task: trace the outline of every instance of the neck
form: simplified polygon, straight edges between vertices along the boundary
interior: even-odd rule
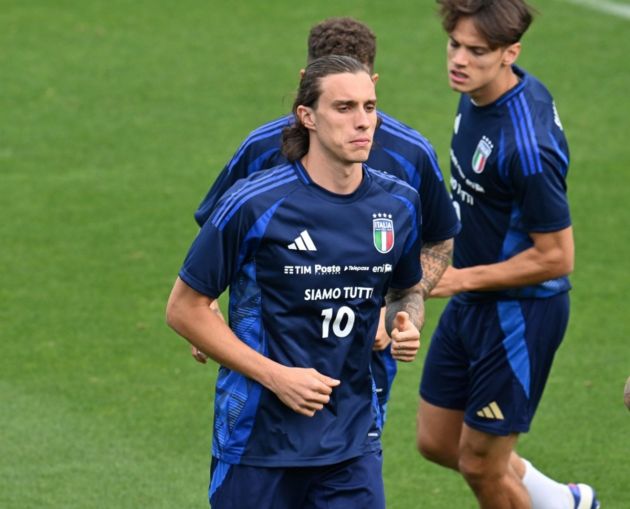
[[[519,78],[514,72],[511,66],[506,66],[498,77],[485,87],[470,95],[474,104],[478,106],[484,106],[490,104],[498,99],[507,92],[519,84]]]
[[[363,175],[361,162],[345,162],[338,160],[334,160],[310,151],[302,158],[301,162],[311,178],[316,184],[330,192],[343,195],[352,193],[358,188],[362,181]]]

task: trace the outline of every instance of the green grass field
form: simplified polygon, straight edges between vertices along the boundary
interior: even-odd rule
[[[358,0],[305,2],[212,1],[1,0],[0,5],[0,200],[3,219],[0,223],[0,507],[7,509],[52,508],[204,508],[206,501],[215,366],[195,364],[186,344],[163,323],[166,299],[196,228],[191,215],[217,173],[250,129],[289,110],[300,67],[304,64],[306,32],[315,22],[332,15],[352,15],[370,24],[378,36],[379,107],[423,132],[434,143],[447,175],[448,147],[457,97],[447,88],[444,57],[445,40],[431,2]],[[629,100],[630,21],[557,0],[537,1],[541,14],[525,38],[521,64],[544,81],[554,94],[573,151],[569,182],[577,246],[571,322],[531,433],[522,437],[519,451],[559,481],[585,480],[598,488],[605,509],[629,508],[630,414],[622,404],[622,388],[630,370],[628,303],[630,239],[626,202],[630,185]],[[475,508],[472,496],[458,476],[421,460],[414,447],[417,390],[423,358],[402,367],[394,389],[384,440],[387,503],[392,509]],[[429,303],[424,349],[444,302]]]

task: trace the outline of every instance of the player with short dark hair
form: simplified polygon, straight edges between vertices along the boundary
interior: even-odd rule
[[[431,145],[422,135],[385,113],[378,111],[379,123],[374,136],[374,142],[367,164],[371,167],[394,175],[404,180],[418,190],[421,198],[423,222],[421,259],[423,268],[422,288],[427,297],[450,261],[452,249],[452,239],[459,229],[459,225],[443,181],[436,154]],[[204,223],[225,191],[239,179],[286,162],[286,158],[281,151],[282,131],[293,123],[293,115],[289,114],[253,130],[217,178],[195,214],[195,218],[200,226]],[[309,62],[319,57],[334,54],[352,56],[367,66],[373,73],[376,51],[376,36],[366,25],[352,18],[343,17],[327,19],[313,26],[309,33],[307,53]],[[389,394],[397,369],[389,348],[389,338],[383,326],[377,330],[374,348],[372,370],[381,409],[381,415],[384,422]],[[205,362],[205,356],[193,347],[193,356],[201,362]],[[376,83],[378,74],[372,74]]]
[[[395,358],[404,362],[413,360],[420,345],[419,334],[423,316],[420,262],[421,208],[417,191],[401,180],[362,164],[368,158],[377,122],[375,86],[366,67],[346,55],[317,58],[305,70],[293,109],[298,134],[286,133],[288,163],[239,181],[224,194],[195,240],[180,271],[167,305],[168,324],[221,366],[216,386],[212,473],[209,497],[213,509],[269,509],[366,507],[385,508],[383,484],[378,403],[374,393],[370,367],[371,352],[383,299],[387,302],[386,324]],[[209,307],[229,285],[229,328]],[[290,141],[306,135],[301,151],[289,150]]]
[[[592,488],[586,485],[564,485],[551,480],[513,452],[520,434],[528,431],[546,382],[556,352],[565,332],[569,315],[569,273],[573,270],[574,245],[566,186],[570,152],[554,102],[545,86],[515,64],[521,49],[520,39],[532,21],[532,11],[523,0],[442,0],[437,2],[449,37],[447,49],[448,75],[451,88],[461,94],[451,145],[451,190],[463,226],[455,242],[453,266],[448,268],[431,295],[452,298],[443,312],[425,360],[418,417],[418,448],[430,460],[460,472],[473,490],[482,508],[595,509],[600,506]]]

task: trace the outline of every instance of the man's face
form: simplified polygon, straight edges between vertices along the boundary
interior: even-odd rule
[[[476,28],[471,18],[461,18],[449,36],[447,48],[447,63],[449,84],[453,90],[469,94],[477,104],[487,104],[492,102],[510,88],[509,79],[512,75],[510,67],[515,60],[520,48],[520,43],[492,50],[484,38]]]
[[[368,159],[377,122],[376,107],[376,96],[374,83],[367,72],[331,74],[320,80],[321,94],[315,108],[308,108],[308,118],[303,119],[303,123],[311,130],[311,136],[309,151],[320,150],[328,157],[344,164],[362,162]]]

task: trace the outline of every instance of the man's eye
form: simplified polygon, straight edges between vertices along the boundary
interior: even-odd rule
[[[370,112],[370,113],[374,111],[375,109],[375,105],[366,105],[365,110],[367,111],[365,112]]]

